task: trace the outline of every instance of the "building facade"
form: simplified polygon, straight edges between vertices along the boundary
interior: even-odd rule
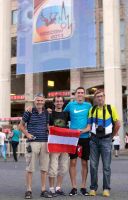
[[[42,73],[22,75],[16,75],[16,59],[17,25],[17,10],[18,4],[17,0],[7,0],[11,3],[5,3],[5,0],[0,0],[2,7],[3,12],[1,12],[0,16],[7,14],[7,22],[1,20],[2,25],[2,29],[4,30],[6,44],[7,52],[4,48],[4,43],[1,47],[3,53],[0,53],[0,57],[4,56],[4,54],[8,53],[8,64],[6,60],[0,64],[0,70],[1,84],[1,88],[5,88],[6,83],[8,86],[8,91],[5,92],[6,94],[1,101],[5,103],[5,99],[8,99],[8,96],[10,96],[10,101],[7,107],[3,107],[3,110],[1,114],[2,118],[5,113],[5,117],[12,116],[21,116],[24,110],[24,107],[31,104],[34,94],[41,90],[45,94],[46,98],[51,97],[55,95],[57,91],[61,91],[64,95],[68,96],[69,95],[68,91],[73,91],[77,87],[81,85],[86,89],[88,95],[92,95],[96,88],[104,88],[104,46],[103,23],[103,0],[96,0],[96,5],[95,12],[96,16],[95,20],[96,26],[96,68],[83,68],[79,69],[69,70],[54,72]],[[128,64],[127,57],[128,59],[127,42],[127,25],[127,21],[124,2],[126,2],[122,0],[120,0],[120,54],[121,66],[122,84],[122,88],[123,108],[127,108],[127,98],[126,94],[128,90]],[[5,77],[3,77],[3,73],[5,72],[5,68],[7,68]],[[2,95],[4,91],[0,88],[0,95]],[[10,112],[5,112],[5,109],[10,109]],[[6,67],[6,65],[11,67]]]

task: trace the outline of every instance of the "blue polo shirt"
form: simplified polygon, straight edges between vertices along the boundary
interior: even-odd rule
[[[27,111],[25,112],[24,113],[22,119],[26,124],[27,122],[27,129],[28,133],[29,133],[36,137],[37,138],[33,141],[40,142],[47,142],[48,138],[48,130],[47,126],[48,122],[48,114],[46,110],[44,111],[41,112],[43,113],[38,113],[37,109],[35,108],[33,108],[31,113]]]
[[[70,120],[71,120],[70,124],[70,128],[75,130],[82,129],[86,128],[88,122],[88,118],[90,107],[91,109],[91,104],[88,102],[79,103],[76,101],[72,102],[69,102],[66,106],[64,110],[65,111],[69,112],[70,116]],[[80,135],[80,138],[87,138],[89,137],[89,133],[84,133]]]

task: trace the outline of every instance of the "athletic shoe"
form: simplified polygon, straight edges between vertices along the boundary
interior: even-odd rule
[[[57,193],[55,192],[49,191],[49,193],[52,197],[56,197],[57,195]]]
[[[60,189],[58,190],[56,190],[57,197],[58,195],[62,196],[66,196],[66,194]]]
[[[45,190],[46,191],[42,191],[40,195],[41,197],[48,198],[52,198],[52,196],[53,195],[49,194],[49,192]]]
[[[30,191],[26,191],[25,194],[25,199],[32,199],[32,192]]]
[[[94,190],[90,190],[89,195],[92,196],[96,196],[96,191]]]
[[[103,192],[103,196],[105,197],[109,197],[110,195],[110,190],[106,189],[104,189]]]
[[[73,196],[77,195],[77,189],[76,188],[72,188],[71,193],[70,191],[69,196]]]
[[[89,194],[86,189],[87,188],[81,188],[80,190],[80,194],[81,194],[85,196],[89,196]]]

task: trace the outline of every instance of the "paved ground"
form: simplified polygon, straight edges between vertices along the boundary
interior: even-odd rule
[[[24,198],[25,184],[25,159],[22,157],[19,158],[19,161],[15,167],[12,157],[10,159],[9,157],[7,162],[4,162],[1,157],[0,160],[0,200],[4,200],[2,199],[9,200],[13,199],[16,200],[20,200]],[[115,200],[124,200],[128,199],[128,153],[124,151],[122,151],[120,156],[116,159],[113,155],[112,166],[112,184],[111,197],[108,199]],[[56,197],[56,200],[72,200],[72,199],[76,200],[81,200],[85,199],[90,200],[90,199],[94,200],[100,200],[107,199],[102,197],[102,167],[100,162],[99,175],[99,187],[97,197],[84,197],[80,195],[78,195],[74,197],[69,197],[68,194],[69,193],[71,188],[69,176],[68,173],[65,177],[64,182],[64,190],[67,194],[67,196],[65,197]],[[38,171],[38,166],[37,169],[34,175],[33,180],[33,199],[37,200],[41,199],[39,195],[40,193],[40,175]],[[78,183],[78,188],[80,188],[80,162],[78,162],[78,175],[77,179]],[[89,175],[88,177],[87,184],[89,189],[90,179]]]

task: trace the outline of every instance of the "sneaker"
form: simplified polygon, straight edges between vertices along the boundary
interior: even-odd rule
[[[56,197],[57,195],[58,194],[54,191],[53,193],[53,191],[49,191],[49,193],[52,197]]]
[[[92,196],[96,196],[96,191],[94,190],[90,190],[89,195]]]
[[[41,197],[48,198],[52,198],[52,196],[49,192],[45,190],[46,191],[42,191],[40,195]]]
[[[76,188],[72,188],[71,193],[70,191],[69,196],[73,196],[77,195],[77,189]]]
[[[110,195],[110,190],[106,189],[104,189],[103,192],[103,196],[105,197],[109,197]]]
[[[81,194],[85,196],[89,196],[89,194],[86,189],[87,188],[81,188],[80,190],[80,194]]]
[[[56,194],[62,196],[66,196],[66,194],[60,189],[58,190],[56,190]]]
[[[25,194],[25,199],[32,199],[32,192],[30,191],[26,191]]]

